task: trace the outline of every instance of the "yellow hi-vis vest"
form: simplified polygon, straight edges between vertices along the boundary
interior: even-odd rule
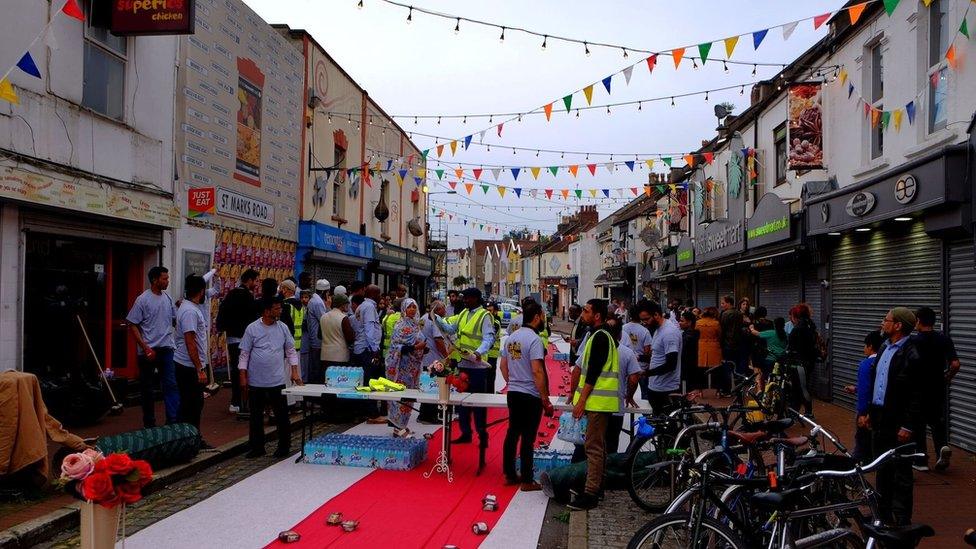
[[[539,336],[544,350],[548,352],[549,342],[550,333],[549,324],[547,320],[543,322],[543,326],[539,333]]]
[[[480,307],[474,310],[466,309],[452,318],[452,321],[456,319],[458,331],[454,349],[451,354],[451,358],[457,360],[461,359],[462,354],[475,352],[481,345],[483,337],[483,323],[484,317],[489,313],[483,308]]]
[[[390,347],[392,339],[392,335],[397,321],[401,318],[401,312],[395,312],[387,315],[383,321],[383,338],[381,350],[385,357]]]
[[[301,347],[301,342],[303,326],[303,323],[306,311],[303,307],[297,307],[293,304],[291,304],[291,317],[294,328],[293,336],[295,340],[295,347],[296,351],[299,351]]]
[[[488,358],[497,358],[500,356],[501,324],[501,317],[503,313],[499,310],[492,318],[493,325],[495,330],[495,338],[492,346],[487,353]]]
[[[610,350],[607,359],[592,391],[585,404],[585,411],[617,413],[621,410],[619,391],[619,358],[616,343],[607,331],[601,329],[588,338],[583,352],[582,367],[578,385],[574,395],[573,403],[577,404],[585,383],[589,358],[594,339],[601,334],[610,341]]]

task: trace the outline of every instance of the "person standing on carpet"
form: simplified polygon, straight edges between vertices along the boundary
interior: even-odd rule
[[[619,359],[616,342],[606,329],[606,321],[608,313],[606,300],[590,299],[584,307],[582,315],[583,322],[592,329],[583,348],[581,367],[573,370],[571,386],[577,386],[572,401],[574,405],[572,416],[578,420],[586,414],[587,426],[584,444],[587,458],[587,471],[585,491],[577,496],[569,505],[570,509],[583,510],[597,507],[599,494],[603,486],[606,456],[605,435],[611,415],[621,410],[618,373]]]
[[[465,309],[440,327],[447,333],[457,333],[456,347],[450,358],[457,361],[461,372],[467,374],[469,379],[468,393],[488,393],[487,376],[489,365],[483,359],[493,344],[496,335],[493,322],[488,313],[482,306],[482,292],[476,288],[467,288],[462,293]],[[488,446],[487,419],[487,412],[485,408],[471,408],[462,406],[458,409],[460,436],[452,442],[458,444],[470,443],[472,439],[471,416],[474,415],[475,427],[478,431],[480,445],[484,447]]]
[[[437,317],[443,318],[446,313],[445,304],[439,300],[435,300],[430,304],[428,313],[423,316],[420,321],[421,332],[425,347],[425,352],[421,361],[421,371],[425,371],[429,365],[436,361],[446,361],[449,354],[448,341],[438,324]],[[432,424],[440,424],[436,404],[421,404],[417,420],[419,423]]]
[[[533,455],[536,435],[543,411],[549,416],[553,416],[553,407],[550,401],[542,345],[537,333],[544,319],[544,314],[539,304],[533,303],[523,311],[523,326],[510,335],[500,353],[499,369],[508,386],[507,401],[509,412],[509,422],[503,449],[503,470],[506,485],[521,484],[521,491],[538,491],[542,487],[533,480]],[[515,452],[518,444],[521,461],[520,476],[515,472]]]
[[[387,379],[400,383],[413,390],[418,387],[424,344],[419,321],[419,307],[415,300],[408,298],[402,299],[401,314],[393,329],[390,348],[385,363]],[[400,402],[389,406],[388,414],[389,422],[394,428],[394,437],[405,437],[411,433],[407,427],[412,409],[408,404]]]
[[[249,420],[249,451],[246,458],[255,458],[265,455],[264,415],[258,411],[264,410],[265,404],[270,402],[277,424],[278,446],[274,457],[287,457],[290,447],[290,423],[286,399],[282,392],[285,387],[282,377],[286,359],[291,371],[291,380],[297,385],[303,385],[299,369],[299,358],[295,348],[294,338],[286,326],[279,319],[281,312],[281,298],[272,297],[261,299],[262,317],[248,325],[241,341],[239,366],[241,386],[248,390],[251,413]]]

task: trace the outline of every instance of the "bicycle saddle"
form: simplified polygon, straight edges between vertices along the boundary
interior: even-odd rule
[[[741,430],[748,431],[765,431],[775,433],[780,433],[790,428],[794,424],[794,420],[790,418],[783,418],[783,419],[763,421],[748,424],[743,426]]]
[[[901,526],[889,526],[864,524],[863,527],[866,534],[883,543],[885,547],[915,547],[922,538],[933,536],[935,533],[932,527],[926,524],[913,524]]]
[[[737,441],[747,445],[752,445],[768,437],[768,434],[764,431],[751,432],[731,431],[727,431],[727,438],[732,442]]]
[[[772,444],[781,444],[794,447],[799,447],[804,445],[808,443],[809,438],[805,436],[795,436],[797,437],[781,438],[773,438],[768,441]]]
[[[785,490],[773,492],[769,491],[756,493],[751,496],[751,501],[756,505],[771,510],[779,510],[793,506],[804,491],[799,488]]]

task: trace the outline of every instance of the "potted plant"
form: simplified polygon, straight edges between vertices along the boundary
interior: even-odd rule
[[[446,403],[449,399],[450,393],[450,388],[453,387],[459,392],[465,392],[469,384],[467,373],[459,372],[456,364],[452,361],[433,361],[427,368],[428,372],[437,382],[438,386],[439,400]]]

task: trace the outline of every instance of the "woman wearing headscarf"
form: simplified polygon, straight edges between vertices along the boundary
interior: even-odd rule
[[[425,346],[419,321],[419,308],[416,301],[410,298],[405,298],[401,305],[401,316],[394,326],[390,347],[386,361],[386,377],[391,380],[403,384],[408,388],[414,389],[418,387],[421,370],[422,352]],[[395,427],[395,436],[407,436],[410,432],[407,428],[411,413],[410,405],[402,404],[391,406],[388,415],[389,422]]]

